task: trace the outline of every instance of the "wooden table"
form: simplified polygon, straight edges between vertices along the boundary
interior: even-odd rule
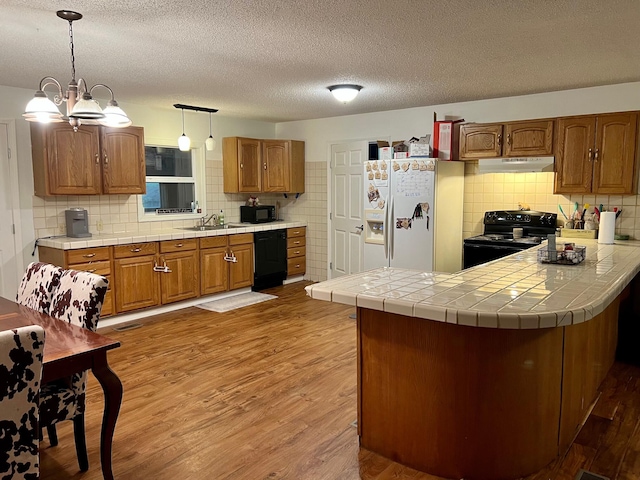
[[[101,435],[101,461],[104,480],[113,480],[112,463],[112,441],[121,403],[123,389],[121,381],[110,368],[107,361],[107,351],[119,347],[120,343],[107,337],[43,314],[0,297],[0,331],[31,325],[39,325],[44,328],[46,334],[43,364],[43,373],[42,382],[45,383],[70,376],[75,373],[90,369],[103,389],[105,402]]]

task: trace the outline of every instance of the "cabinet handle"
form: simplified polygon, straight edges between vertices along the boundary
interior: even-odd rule
[[[130,252],[135,253],[140,252],[141,250],[141,248],[133,248],[135,249],[130,249]]]
[[[240,163],[240,168],[243,169],[243,163]]]
[[[183,245],[182,243],[179,243],[175,245],[176,248],[180,248],[184,246]]]
[[[511,143],[511,134],[508,134],[507,137],[507,145],[509,145],[510,147]]]
[[[263,165],[264,170],[267,170],[267,165],[265,162]]]
[[[500,134],[498,134],[497,138],[497,142],[498,146],[501,146],[502,142],[502,135]]]
[[[296,245],[300,244],[300,241],[295,241],[293,242],[295,246]]]
[[[108,156],[106,154],[104,157],[104,164],[108,164],[109,162]]]
[[[99,164],[99,155],[97,152],[95,155],[96,164]]]
[[[296,268],[300,268],[300,264],[296,264],[295,267]]]
[[[94,273],[98,270],[96,269],[91,269],[89,270],[85,270],[89,273]]]
[[[94,253],[90,253],[92,254],[86,254],[82,256],[85,258],[91,258],[96,256],[96,254]]]
[[[588,161],[591,162],[592,160],[593,155],[593,151],[592,148],[589,148],[588,151]]]
[[[596,148],[595,152],[595,156],[594,157],[596,163],[599,159],[599,149]]]
[[[301,251],[298,250],[294,251],[294,254],[299,254],[300,252]]]

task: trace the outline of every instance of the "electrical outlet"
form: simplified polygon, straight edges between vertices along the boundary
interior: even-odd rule
[[[58,233],[61,234],[65,234],[66,232],[66,228],[65,224],[58,224]]]
[[[98,219],[96,223],[96,227],[97,231],[102,231],[104,227],[103,222],[101,219]]]

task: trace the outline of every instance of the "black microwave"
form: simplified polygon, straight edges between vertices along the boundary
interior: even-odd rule
[[[259,205],[257,206],[240,206],[240,212],[241,222],[246,223],[262,223],[276,221],[275,206],[263,205]]]

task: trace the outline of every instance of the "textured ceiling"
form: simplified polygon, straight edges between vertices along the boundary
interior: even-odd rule
[[[636,81],[640,81],[640,0],[217,0],[213,1],[103,0],[46,1],[42,0],[1,0],[0,11],[0,85],[37,89],[38,79],[50,74],[65,84],[71,78],[67,23],[56,16],[54,11],[65,8],[81,12],[85,17],[74,25],[77,76],[112,87],[120,104],[126,108],[126,102],[170,108],[176,102],[218,108],[221,115],[272,121],[310,119]],[[336,83],[357,83],[365,87],[351,104],[339,104],[325,88]]]

